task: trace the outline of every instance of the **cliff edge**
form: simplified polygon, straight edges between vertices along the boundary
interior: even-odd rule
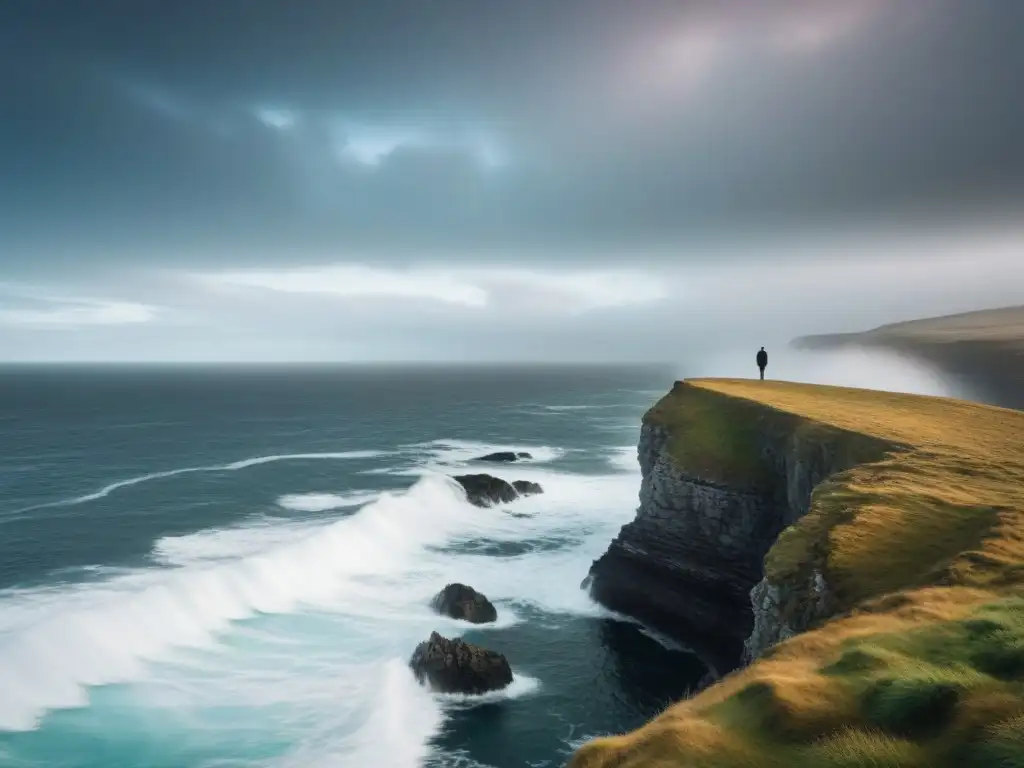
[[[572,767],[658,765],[759,766],[790,765],[1023,765],[995,761],[1005,753],[1024,761],[1024,448],[1024,413],[948,399],[778,382],[698,380],[679,383],[644,416],[639,455],[643,476],[638,513],[591,569],[588,586],[596,600],[688,643],[721,673],[753,661],[630,735],[596,740],[576,753]]]

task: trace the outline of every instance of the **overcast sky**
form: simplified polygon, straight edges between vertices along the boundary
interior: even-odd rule
[[[372,2],[232,0],[34,0],[0,5],[0,360],[676,360],[702,350],[782,344],[795,334],[859,329],[898,319],[1024,302],[1024,4],[1015,0],[716,0],[376,0]]]

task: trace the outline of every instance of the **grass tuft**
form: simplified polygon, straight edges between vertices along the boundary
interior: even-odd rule
[[[865,719],[871,725],[892,734],[908,737],[927,735],[945,727],[951,719],[960,693],[959,687],[953,681],[917,678],[887,677],[878,680],[872,685],[863,701]]]
[[[836,768],[911,768],[927,766],[926,755],[919,745],[884,733],[867,730],[857,730],[848,728],[807,748],[796,765],[827,765]]]

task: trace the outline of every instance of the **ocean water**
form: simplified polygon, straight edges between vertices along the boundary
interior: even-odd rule
[[[591,735],[633,729],[686,691],[705,671],[693,655],[661,645],[635,625],[606,614],[578,588],[590,564],[635,512],[639,480],[635,449],[642,412],[671,385],[672,371],[653,368],[509,369],[132,369],[8,368],[0,377],[0,766],[94,767],[372,766],[382,768],[562,765],[574,746]],[[505,652],[517,678],[509,689],[486,697],[435,696],[416,683],[406,663],[415,645],[435,630]],[[538,481],[546,493],[494,510],[471,507],[447,475],[468,469],[474,457],[498,449],[528,450],[532,462],[478,468],[503,477]],[[437,616],[427,607],[431,596],[452,580],[483,590],[498,608],[498,623],[482,628]]]

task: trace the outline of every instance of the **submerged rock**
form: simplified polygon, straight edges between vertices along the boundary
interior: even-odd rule
[[[492,622],[496,620],[497,614],[495,607],[484,595],[478,592],[471,587],[458,583],[450,583],[433,598],[431,605],[439,613],[457,619],[461,619],[477,624]]]
[[[532,455],[527,452],[500,451],[488,454],[477,458],[476,461],[497,462],[514,462],[520,460],[525,460],[532,459]]]
[[[467,643],[459,639],[447,639],[434,631],[428,640],[419,644],[413,652],[409,664],[418,681],[429,686],[434,691],[444,693],[480,694],[504,688],[514,680],[508,660],[500,653]]]

